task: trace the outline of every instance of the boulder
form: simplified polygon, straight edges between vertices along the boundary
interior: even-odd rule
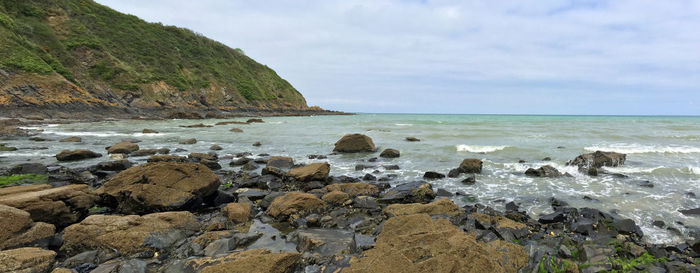
[[[398,150],[389,148],[384,150],[380,153],[380,157],[387,158],[396,158],[400,157],[400,153]]]
[[[371,138],[365,135],[361,134],[348,134],[344,136],[339,140],[335,144],[334,152],[346,153],[369,152],[374,152],[376,149],[374,144]]]
[[[336,191],[332,191],[325,194],[321,197],[322,200],[328,203],[339,205],[344,203],[350,199],[350,196],[346,193],[341,191],[335,190]]]
[[[414,214],[389,218],[384,225],[372,249],[363,252],[362,257],[350,260],[350,267],[343,269],[343,273],[370,272],[403,272],[407,273],[430,272],[478,273],[487,272],[516,272],[528,263],[528,255],[522,246],[503,241],[495,241],[488,243],[477,242],[474,235],[469,235],[445,219],[434,220],[427,214]]]
[[[440,173],[432,171],[427,171],[429,172],[425,172],[423,178],[426,179],[442,179],[446,177],[445,174]]]
[[[16,208],[4,205],[0,205],[0,250],[21,245],[28,245],[32,243],[52,237],[54,235],[55,229],[53,225],[41,222],[34,222],[31,218],[29,213]]]
[[[258,142],[253,143],[252,146],[258,147],[262,145],[261,142],[258,141]]]
[[[123,160],[119,160],[103,162],[98,163],[95,167],[96,169],[104,171],[120,171],[125,170],[131,167],[132,167],[133,163],[125,159],[121,159]]]
[[[314,163],[304,166],[305,167],[294,168],[289,171],[288,175],[300,181],[309,181],[316,180],[325,181],[328,177],[330,170],[330,165],[326,162],[321,163]]]
[[[267,210],[267,214],[278,219],[285,219],[292,216],[304,216],[312,213],[325,211],[326,207],[326,203],[314,195],[313,194],[297,192],[291,192],[274,199]]]
[[[158,150],[156,149],[140,149],[138,150],[133,152],[128,156],[133,157],[137,157],[154,155],[158,153]]]
[[[151,129],[143,129],[142,132],[144,134],[155,134],[159,133],[158,131]]]
[[[58,161],[74,161],[87,159],[100,157],[103,155],[91,151],[82,149],[77,149],[79,150],[64,150],[59,153],[55,156]]]
[[[481,160],[477,159],[469,158],[471,159],[464,159],[461,163],[458,169],[461,173],[481,173],[483,165],[483,163]]]
[[[294,272],[300,260],[301,254],[294,252],[273,253],[269,250],[265,249],[253,249],[232,253],[226,256],[214,258],[202,258],[189,260],[185,262],[184,268],[177,270],[178,272],[191,273],[199,272],[204,273],[244,273],[255,272],[278,273],[285,273]]]
[[[143,216],[131,215],[122,216],[112,215],[92,215],[86,218],[82,222],[67,227],[64,231],[63,239],[64,243],[61,250],[69,254],[77,254],[85,251],[94,250],[110,252],[115,249],[122,255],[129,255],[149,251],[162,251],[172,247],[177,242],[199,231],[200,227],[193,214],[189,212],[179,211],[177,212],[165,212],[149,214]]]
[[[179,144],[189,145],[194,144],[198,143],[196,142],[198,141],[194,138],[189,138],[191,139],[186,139],[179,142]]]
[[[583,154],[568,162],[567,165],[577,166],[580,168],[591,168],[612,167],[616,167],[624,164],[626,160],[626,154],[610,152],[597,151],[593,153]]]
[[[378,194],[379,190],[376,185],[371,185],[366,183],[362,183],[356,182],[358,183],[344,183],[332,184],[325,187],[325,190],[330,192],[333,191],[338,191],[346,193],[352,197],[364,195],[371,196]]]
[[[409,142],[417,142],[421,141],[420,139],[413,137],[406,137],[405,140]]]
[[[45,165],[38,163],[20,163],[22,164],[15,165],[11,168],[10,168],[9,172],[14,175],[21,174],[46,174],[48,173],[48,169]]]
[[[264,121],[262,119],[258,118],[253,118],[249,119],[245,122],[248,123],[263,123]]]
[[[294,232],[290,237],[296,239],[297,246],[297,250],[304,253],[309,253],[323,257],[329,257],[338,256],[346,254],[353,254],[358,252],[356,245],[354,232],[340,229],[330,229],[312,228],[310,229],[301,229]]]
[[[390,217],[415,214],[426,213],[432,216],[441,216],[452,217],[459,216],[462,212],[458,205],[446,198],[442,198],[438,200],[427,204],[414,203],[408,204],[391,204],[384,209],[384,213]]]
[[[294,163],[293,159],[291,157],[277,156],[272,156],[267,160],[266,167],[260,173],[264,175],[267,174],[271,174],[279,176],[283,176],[293,167]]]
[[[238,133],[243,133],[243,130],[239,128],[232,128],[228,131]]]
[[[101,196],[104,204],[115,208],[122,213],[144,214],[150,212],[186,209],[196,207],[202,203],[203,199],[215,193],[220,183],[218,176],[206,167],[200,164],[190,163],[162,162],[155,162],[133,167],[121,172],[113,177],[95,192]]]
[[[29,213],[33,221],[50,223],[60,227],[66,226],[78,221],[87,214],[97,198],[90,190],[87,185],[79,184],[74,184],[61,187],[53,188],[47,185],[33,186],[18,186],[0,189],[0,204],[23,210]]]
[[[52,269],[55,257],[56,257],[56,252],[33,247],[27,247],[25,248],[20,248],[2,251],[0,251],[0,272],[25,273],[37,273],[48,272]]]
[[[216,144],[215,144],[211,146],[210,149],[211,150],[217,151],[218,150],[222,150],[224,149],[220,146]]]
[[[388,189],[378,201],[385,203],[425,203],[429,202],[435,198],[435,194],[430,184],[423,181],[416,181],[398,185],[395,187]]]
[[[65,138],[59,140],[59,142],[82,142],[82,140],[81,138],[76,136],[74,136]]]
[[[243,223],[247,222],[250,218],[251,214],[250,212],[251,208],[248,203],[229,203],[224,207],[223,212],[227,218],[235,223]]]
[[[132,152],[139,150],[139,146],[136,144],[129,142],[120,142],[108,148],[108,150],[107,150],[109,154],[129,154]]]
[[[525,175],[535,177],[548,177],[550,178],[561,177],[562,175],[557,169],[549,165],[545,165],[537,169],[531,168],[530,167],[527,171],[526,169]]]

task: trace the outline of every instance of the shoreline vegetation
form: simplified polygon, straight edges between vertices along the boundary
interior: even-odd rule
[[[651,244],[644,241],[642,231],[633,220],[592,208],[575,208],[555,198],[549,200],[553,212],[532,218],[514,202],[507,203],[503,212],[478,203],[460,207],[450,200],[465,194],[439,188],[440,180],[447,176],[463,179],[463,183],[478,183],[473,176],[482,172],[483,161],[471,157],[456,163],[450,173],[426,172],[422,180],[405,182],[400,176],[391,178],[334,176],[326,157],[340,154],[356,154],[358,167],[370,162],[380,163],[401,156],[401,151],[390,149],[379,150],[371,138],[361,134],[347,134],[328,149],[329,154],[310,155],[314,163],[300,164],[287,154],[273,155],[242,152],[226,157],[214,145],[209,153],[191,153],[187,156],[169,155],[169,149],[143,150],[134,142],[121,142],[106,148],[106,154],[88,150],[66,150],[55,156],[59,164],[24,163],[0,168],[0,223],[8,226],[0,230],[0,272],[104,272],[353,272],[698,272],[700,239],[669,245]],[[606,175],[601,167],[625,165],[626,154],[598,151],[574,158],[567,163],[586,175]],[[524,175],[546,179],[570,175],[548,165],[537,169],[528,169]],[[105,159],[97,165],[69,169],[60,163],[95,158]],[[252,118],[245,121],[231,121],[222,123],[263,123],[263,118]],[[237,167],[231,170],[222,169],[222,163]],[[74,136],[59,141],[82,141]],[[144,156],[148,157],[147,162],[132,160]],[[420,139],[406,138],[409,142],[420,143]]]

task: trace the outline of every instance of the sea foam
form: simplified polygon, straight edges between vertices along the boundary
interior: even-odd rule
[[[485,146],[479,145],[457,145],[456,147],[457,151],[463,152],[482,153],[489,153],[498,151],[503,150],[511,146],[493,146],[483,145]]]

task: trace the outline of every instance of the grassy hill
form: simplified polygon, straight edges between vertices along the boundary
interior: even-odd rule
[[[146,22],[134,16],[123,14],[89,0],[2,0],[0,4],[0,107],[55,107],[70,106],[74,108],[84,105],[131,108],[203,108],[232,110],[245,108],[305,110],[307,106],[303,96],[270,68],[247,57],[242,50],[231,48],[187,29]]]

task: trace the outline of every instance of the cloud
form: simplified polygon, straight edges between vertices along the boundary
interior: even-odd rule
[[[343,1],[334,0],[268,1],[97,0],[103,4],[145,19],[189,28],[233,47],[243,48],[249,56],[273,68],[302,92],[310,103],[337,110],[373,112],[524,113],[609,114],[700,114],[700,110],[687,102],[700,98],[700,35],[696,34],[700,26],[700,1],[654,1],[650,0],[588,1],[440,1],[378,0]],[[656,104],[661,97],[664,104]]]

